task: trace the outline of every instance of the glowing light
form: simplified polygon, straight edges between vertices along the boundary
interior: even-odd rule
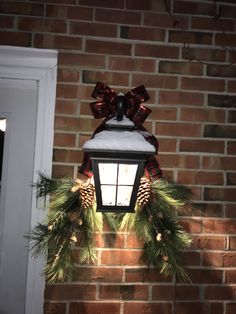
[[[4,132],[6,131],[6,119],[0,119],[0,130]]]

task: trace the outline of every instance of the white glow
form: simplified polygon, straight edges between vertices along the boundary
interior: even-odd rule
[[[118,165],[113,163],[99,163],[98,165],[99,169],[100,183],[103,184],[116,184],[117,182],[117,169]]]
[[[117,197],[117,206],[129,206],[132,193],[133,187],[131,186],[118,186]]]
[[[116,186],[105,185],[101,185],[102,203],[102,205],[109,206],[114,206],[116,203]]]
[[[120,164],[119,167],[118,181],[118,185],[133,185],[135,180],[137,169],[138,165],[136,164]]]
[[[4,132],[6,131],[6,119],[0,119],[0,130]]]

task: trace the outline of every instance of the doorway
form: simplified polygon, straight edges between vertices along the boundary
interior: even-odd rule
[[[43,258],[33,260],[28,249],[29,243],[24,237],[34,225],[43,220],[46,214],[46,208],[39,207],[31,186],[37,179],[38,172],[43,171],[50,175],[52,163],[53,129],[56,82],[56,71],[57,53],[53,51],[37,49],[12,47],[0,47],[0,121],[5,121],[5,131],[3,131],[1,143],[2,149],[2,161],[0,203],[0,314],[7,314],[17,313],[22,314],[43,314],[43,301],[44,281],[42,276]]]

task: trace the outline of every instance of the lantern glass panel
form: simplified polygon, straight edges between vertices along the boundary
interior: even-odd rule
[[[112,206],[116,205],[116,186],[106,185],[101,185],[102,203],[102,205],[107,206]]]
[[[118,185],[133,185],[135,180],[137,169],[138,165],[134,164],[119,164],[118,177]]]
[[[131,195],[132,197],[133,186],[118,186],[117,193],[117,206],[128,206],[130,205]]]
[[[116,184],[117,182],[117,171],[118,165],[114,163],[99,163],[98,165],[99,169],[100,181],[101,184]]]

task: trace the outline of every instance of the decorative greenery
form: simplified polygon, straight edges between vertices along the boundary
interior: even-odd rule
[[[142,258],[144,262],[150,266],[156,267],[160,272],[167,276],[175,273],[181,280],[187,280],[188,277],[185,271],[181,257],[181,251],[187,248],[191,243],[189,236],[183,231],[177,220],[177,210],[189,202],[190,192],[185,186],[169,183],[163,179],[158,181],[150,182],[150,196],[148,202],[137,202],[135,213],[131,214],[122,214],[118,215],[111,213],[102,214],[96,212],[96,206],[94,200],[89,207],[83,207],[83,204],[88,204],[88,197],[85,203],[83,198],[86,198],[85,186],[90,187],[68,178],[52,179],[43,174],[40,174],[40,180],[33,186],[36,188],[38,197],[45,197],[50,195],[49,208],[47,218],[44,224],[38,224],[28,236],[32,243],[31,248],[35,257],[41,254],[47,256],[47,261],[44,270],[45,275],[48,282],[66,281],[71,279],[74,271],[74,263],[76,256],[79,263],[87,263],[91,261],[96,261],[97,257],[94,236],[94,232],[102,230],[103,218],[113,231],[117,231],[119,224],[119,229],[129,231],[134,230],[138,238],[144,241]],[[146,190],[141,190],[146,198]],[[91,199],[91,189],[87,194]]]
[[[151,183],[151,196],[149,201],[142,209],[137,205],[135,214],[126,214],[124,217],[120,226],[121,230],[129,231],[134,230],[138,238],[145,242],[141,259],[147,264],[155,267],[166,276],[170,275],[174,273],[182,280],[187,280],[188,276],[185,271],[181,257],[182,250],[187,248],[191,243],[191,239],[178,223],[177,216],[178,209],[189,202],[190,192],[185,186],[167,182],[164,180],[159,180]]]

